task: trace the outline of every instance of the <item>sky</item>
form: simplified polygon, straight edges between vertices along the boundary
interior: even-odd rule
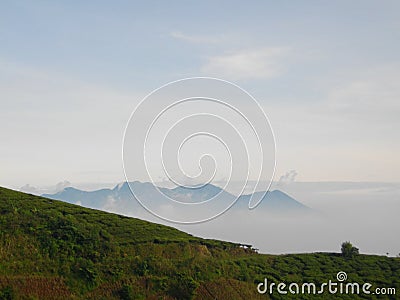
[[[204,1],[198,2],[176,1],[16,1],[0,3],[0,140],[0,185],[14,188],[29,184],[40,186],[49,185],[66,180],[76,184],[84,182],[120,182],[124,180],[122,164],[122,141],[125,127],[134,108],[150,92],[171,81],[194,76],[209,76],[231,81],[252,94],[267,114],[275,134],[277,153],[276,180],[293,170],[298,181],[353,181],[400,182],[400,141],[399,137],[400,127],[400,21],[398,17],[399,1],[256,1],[251,4],[237,1]]]

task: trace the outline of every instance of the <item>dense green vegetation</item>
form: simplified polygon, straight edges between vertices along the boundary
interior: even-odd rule
[[[0,299],[191,299],[269,299],[267,295],[259,295],[256,286],[266,278],[272,282],[315,282],[316,284],[335,279],[338,271],[347,272],[349,281],[369,282],[378,287],[395,287],[400,293],[400,259],[381,256],[370,256],[354,254],[350,257],[332,253],[323,253],[288,255],[262,255],[233,243],[197,238],[172,228],[136,219],[84,208],[61,202],[0,188]],[[328,298],[335,299],[333,295],[316,296],[302,295],[301,299]],[[274,293],[272,299],[300,298],[299,296],[281,295]],[[347,295],[336,295],[337,299],[356,299],[361,296]],[[391,298],[387,296],[378,299]]]

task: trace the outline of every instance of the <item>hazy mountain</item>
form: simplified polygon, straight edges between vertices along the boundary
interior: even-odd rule
[[[278,212],[292,211],[290,212],[299,211],[307,211],[312,209],[304,205],[287,194],[279,190],[274,190],[269,192],[264,195],[263,199],[256,209],[267,209],[270,211]],[[242,195],[236,204],[237,207],[247,208],[251,195]],[[258,192],[254,194],[259,197],[263,196],[264,192]]]
[[[86,207],[113,211],[116,207],[119,211],[134,212],[140,205],[133,195],[126,181],[116,186],[112,189],[102,189],[94,191],[85,191],[68,187],[57,193],[53,194],[43,194],[44,197],[63,201],[74,204],[78,204]],[[176,201],[188,203],[196,203],[208,200],[214,197],[219,201],[223,201],[228,203],[234,201],[236,197],[220,188],[211,184],[198,188],[177,187],[172,189],[158,187],[150,183],[143,183],[136,181],[129,184],[137,197],[141,199],[144,197],[154,202],[165,203],[165,196],[166,196]],[[257,208],[270,211],[283,213],[287,212],[306,211],[310,210],[309,208],[288,195],[278,190],[267,192]],[[232,209],[248,209],[248,203],[251,195],[242,195],[238,199]],[[262,197],[262,192],[258,192],[256,196]],[[161,196],[160,192],[165,195]]]

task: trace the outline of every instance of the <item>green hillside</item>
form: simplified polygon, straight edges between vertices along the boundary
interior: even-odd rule
[[[209,299],[269,299],[267,295],[257,294],[257,284],[267,278],[272,282],[311,282],[320,283],[336,279],[337,272],[342,271],[348,273],[348,281],[369,282],[375,287],[395,287],[400,294],[400,260],[396,258],[360,255],[348,260],[339,254],[325,253],[286,255],[262,255],[233,243],[197,238],[170,227],[73,205],[57,201],[0,188],[0,299]],[[327,295],[320,296],[300,295],[302,299],[357,299],[361,296],[347,295]],[[298,295],[281,295],[274,293],[272,299],[296,299]],[[396,296],[383,296],[376,299],[396,299]],[[364,299],[373,299],[377,296],[369,296]]]

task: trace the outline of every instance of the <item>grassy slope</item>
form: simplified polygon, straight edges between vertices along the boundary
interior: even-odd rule
[[[61,202],[0,188],[0,299],[14,293],[14,298],[33,299],[140,299],[177,298],[186,299],[194,294],[199,299],[268,299],[267,295],[259,296],[256,291],[256,283],[267,277],[270,281],[303,282],[321,283],[335,278],[337,271],[346,271],[350,281],[371,282],[374,286],[395,287],[400,293],[400,260],[394,258],[360,255],[349,261],[337,254],[323,253],[275,256],[257,254],[251,251],[242,249],[232,243],[197,238],[172,228],[136,219],[84,208]]]

